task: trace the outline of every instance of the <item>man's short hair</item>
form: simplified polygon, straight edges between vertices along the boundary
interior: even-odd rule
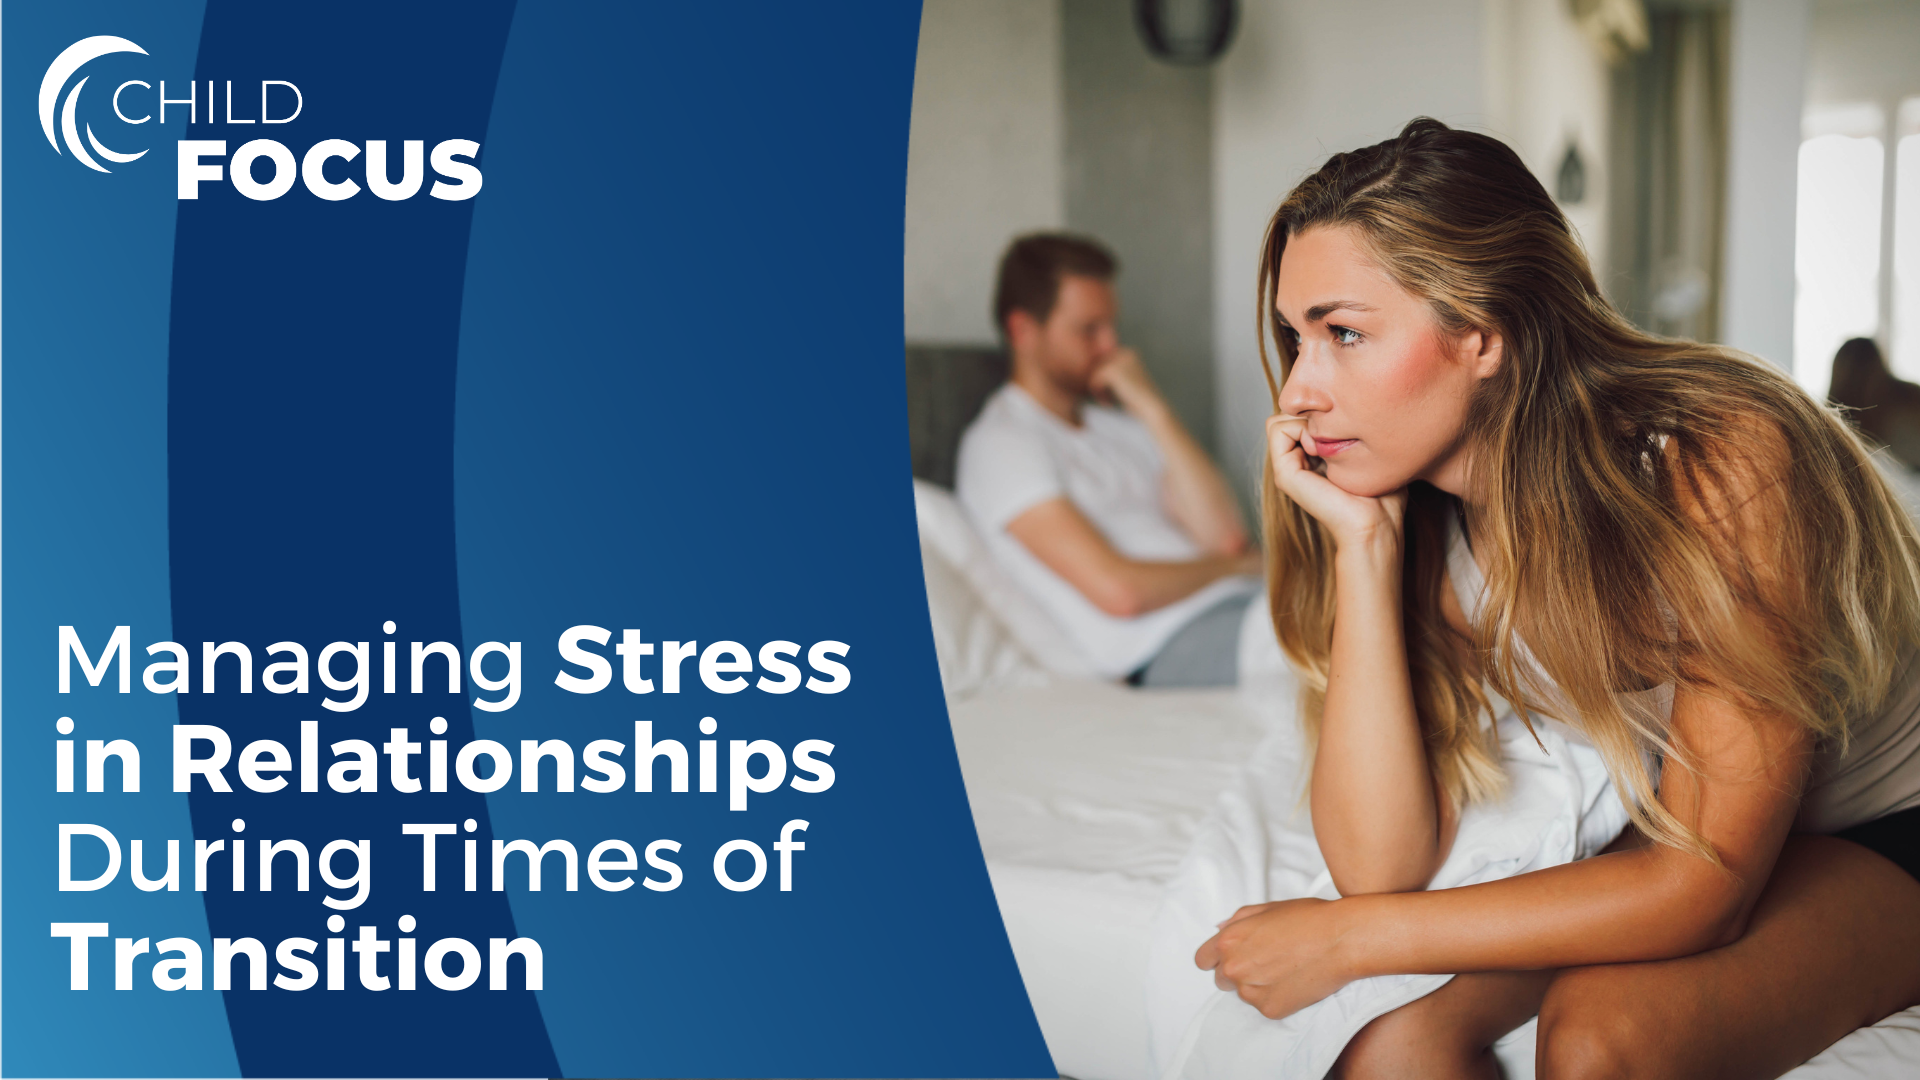
[[[1118,262],[1108,249],[1091,238],[1060,232],[1041,232],[1016,237],[1000,260],[993,309],[996,327],[1004,335],[1008,316],[1015,310],[1023,311],[1042,324],[1050,317],[1057,301],[1062,277],[1069,274],[1109,282],[1118,271]]]

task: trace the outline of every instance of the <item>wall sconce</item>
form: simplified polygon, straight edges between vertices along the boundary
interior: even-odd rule
[[[1575,141],[1570,138],[1557,173],[1555,192],[1556,201],[1567,206],[1577,205],[1584,201],[1587,191],[1587,172],[1584,160]]]
[[[1149,53],[1158,59],[1178,65],[1204,66],[1218,59],[1230,45],[1238,25],[1238,0],[1135,0],[1135,16],[1137,29]]]

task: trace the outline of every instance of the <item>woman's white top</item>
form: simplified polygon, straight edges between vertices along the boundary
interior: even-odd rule
[[[1886,702],[1877,713],[1855,720],[1844,755],[1837,742],[1818,751],[1809,789],[1804,796],[1794,832],[1827,835],[1902,810],[1920,806],[1920,655],[1909,649]],[[1478,621],[1484,600],[1485,581],[1456,517],[1449,527],[1448,575],[1468,622]],[[1664,722],[1670,716],[1673,691],[1671,683],[1640,692],[1619,695],[1626,707],[1647,710]],[[1558,696],[1557,688],[1522,642],[1517,642],[1518,662],[1550,698]],[[1548,726],[1573,744],[1592,745],[1575,725],[1535,715],[1533,723]],[[1572,715],[1563,705],[1557,711]]]

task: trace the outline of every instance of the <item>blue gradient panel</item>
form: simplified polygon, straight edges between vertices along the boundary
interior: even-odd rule
[[[1053,1073],[994,904],[951,741],[925,609],[904,431],[900,241],[917,16],[913,5],[652,6],[470,0],[409,3],[199,3],[6,8],[4,508],[4,1057],[5,1075],[492,1076],[1045,1076]],[[175,140],[225,140],[214,165],[261,137],[303,154],[320,139],[386,140],[397,175],[404,141],[474,140],[485,187],[474,200],[413,196],[322,201],[302,182],[275,199],[247,199],[224,174],[177,201]],[[388,744],[400,728],[412,742],[498,740],[516,768],[500,790],[401,791],[382,753],[376,792],[333,791],[334,743]],[[715,693],[686,659],[678,693],[666,693],[660,652],[667,641],[799,642],[801,677],[833,675],[804,657],[811,642],[846,642],[844,692]],[[521,961],[462,990],[419,987],[370,990],[350,944],[366,928],[389,946],[376,968],[398,981],[397,939],[471,941],[490,970],[489,939],[533,938],[544,956],[544,987],[527,989]],[[57,890],[57,823],[92,822],[146,842],[150,874],[168,838],[181,841],[180,891],[136,892],[128,870],[99,892]],[[75,122],[105,135],[106,175],[49,146],[35,113],[41,75],[62,48],[97,33],[125,36],[149,50],[89,60]],[[171,791],[174,723],[222,729],[236,758],[258,739],[294,752],[287,790],[213,790]],[[371,685],[363,705],[330,711],[349,691],[265,692],[269,645],[367,642]],[[611,642],[612,686],[588,695],[558,687],[560,634],[579,623],[642,634],[655,693],[629,693]],[[54,719],[68,715],[77,740],[131,738],[143,753],[142,792],[54,793]],[[214,938],[263,941],[271,976],[294,977],[275,946],[305,937],[322,972],[340,946],[340,987],[264,988],[214,989]],[[798,743],[831,743],[832,786],[811,792],[784,783],[729,810],[730,743],[769,740],[799,779]],[[633,788],[635,722],[691,751],[713,741],[718,791]],[[109,682],[57,694],[57,628],[66,623],[96,656],[115,625],[131,624],[132,694]],[[192,937],[205,951],[202,989],[159,990],[151,951],[131,961],[131,990],[115,990],[115,937]],[[487,641],[519,643],[523,687],[509,711],[476,710],[468,656]],[[645,862],[615,891],[586,864],[604,840],[667,845],[678,887]],[[113,88],[166,78],[172,99],[197,79],[194,122],[132,123],[156,88],[127,90],[133,114],[114,115]],[[576,887],[553,854],[535,892],[519,855],[493,889],[494,841],[570,842]],[[181,642],[191,657],[187,694],[149,693],[140,677],[156,641]],[[371,843],[370,889],[327,883],[317,856],[334,839]],[[68,990],[68,941],[48,936],[50,921],[109,922],[90,950],[89,990]],[[768,861],[758,886],[734,892],[716,880],[715,853],[732,840],[756,844]],[[409,643],[447,641],[462,656],[462,693],[430,661],[425,693],[410,693]],[[526,792],[523,743],[559,739],[575,757],[575,791],[561,792],[551,761]],[[243,695],[231,658],[208,693],[202,643],[249,645],[255,689]],[[288,856],[260,890],[259,843],[301,841],[316,862],[303,892]],[[302,112],[287,125],[257,124],[262,79],[298,84]],[[475,824],[437,842],[437,890],[423,890],[422,844],[402,823]],[[622,743],[623,784],[589,791],[588,742]],[[318,791],[299,791],[302,723],[318,724]],[[323,179],[367,181],[365,156],[326,165]],[[105,849],[81,839],[74,877],[101,873]],[[196,891],[195,842],[223,842]],[[461,841],[477,844],[477,889],[464,888]],[[380,678],[385,645],[399,656],[395,693]],[[242,886],[230,883],[234,842],[248,849]],[[744,879],[753,859],[737,853],[722,869]]]
[[[467,641],[524,635],[535,676],[513,712],[475,718],[482,737],[633,741],[635,720],[693,749],[703,716],[716,719],[721,792],[668,793],[663,762],[650,794],[503,790],[488,797],[496,832],[537,842],[678,841],[685,882],[673,892],[509,888],[517,925],[546,946],[549,969],[541,1007],[567,1075],[1053,1075],[995,907],[957,765],[931,641],[914,521],[905,426],[900,242],[917,13],[908,5],[766,5],[736,12],[718,34],[713,10],[679,4],[606,10],[587,35],[564,7],[522,5],[502,70],[488,153],[488,189],[476,205],[461,341],[455,463],[461,602]],[[848,642],[851,686],[839,694],[712,693],[686,663],[679,695],[628,693],[618,673],[608,690],[581,696],[554,685],[558,633],[583,622],[650,641]],[[783,787],[730,812],[726,786],[730,740],[831,741],[835,786],[814,795]],[[748,893],[721,888],[710,865],[715,851],[735,838],[755,841],[769,856],[768,881]],[[790,819],[808,822],[788,893],[778,891],[774,842]]]
[[[218,995],[161,992],[143,975],[131,992],[115,992],[112,940],[91,941],[88,991],[68,990],[68,941],[48,935],[52,922],[105,922],[114,937],[209,937],[200,895],[191,891],[140,893],[124,883],[92,893],[57,891],[57,827],[60,822],[98,823],[127,845],[142,838],[151,876],[161,876],[167,838],[192,848],[187,799],[167,789],[164,750],[176,702],[140,691],[121,696],[114,673],[93,689],[78,674],[72,694],[57,693],[57,627],[71,624],[96,654],[120,623],[141,643],[173,637],[168,582],[167,345],[175,206],[171,138],[151,123],[116,148],[124,153],[154,147],[144,159],[98,174],[47,143],[34,108],[42,76],[56,56],[78,39],[106,32],[126,37],[149,52],[100,57],[69,81],[90,80],[79,100],[78,120],[107,128],[111,89],[125,79],[190,78],[201,24],[200,2],[10,4],[4,9],[5,137],[4,236],[0,270],[4,275],[4,523],[4,754],[4,961],[0,968],[0,1072],[34,1076],[217,1076],[238,1072]],[[72,716],[84,770],[84,741],[129,738],[145,751],[142,792],[122,794],[118,764],[108,766],[103,793],[54,793],[55,719]],[[84,838],[75,843],[74,877],[90,879],[106,869],[105,846]]]
[[[472,202],[429,198],[323,201],[298,188],[276,201],[252,201],[228,184],[204,184],[200,199],[180,202],[169,377],[169,454],[174,622],[181,641],[305,642],[313,656],[328,642],[445,641],[463,648],[453,533],[452,448],[455,353]],[[208,7],[197,64],[201,80],[284,78],[300,86],[306,106],[284,137],[298,148],[325,138],[485,142],[493,87],[512,14],[511,2],[262,4],[217,0]],[[453,936],[477,943],[517,936],[503,894],[421,889],[420,842],[400,835],[401,823],[477,821],[482,848],[492,839],[483,798],[455,783],[447,793],[398,792],[383,774],[377,792],[212,790],[197,781],[191,798],[196,837],[237,841],[299,839],[315,857],[333,839],[372,842],[375,883],[365,904],[343,912],[345,935],[329,934],[323,896],[346,898],[356,890],[206,891],[207,917],[215,935],[261,939],[352,937],[366,924],[391,941],[401,915],[413,915],[427,940]],[[227,991],[226,1004],[242,1072],[257,1076],[538,1076],[559,1072],[531,992],[366,991],[352,966],[345,991]],[[228,660],[228,690],[180,697],[180,720],[298,747],[301,721],[318,721],[321,747],[355,739],[380,747],[398,727],[423,744],[431,716],[445,716],[456,744],[472,737],[462,697],[375,693],[350,713],[324,710],[318,680],[309,694],[234,693],[237,667]],[[252,138],[224,124],[207,126],[201,137]]]

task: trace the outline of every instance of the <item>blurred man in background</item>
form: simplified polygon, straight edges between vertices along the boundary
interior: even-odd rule
[[[1829,400],[1849,410],[1848,418],[1870,441],[1884,446],[1909,470],[1920,469],[1920,385],[1902,381],[1890,371],[1878,345],[1870,338],[1854,338],[1842,344],[1833,361]]]
[[[957,464],[956,493],[1005,570],[1051,612],[1101,674],[1148,686],[1222,685],[1234,682],[1238,627],[1257,585],[1260,561],[1224,477],[1174,414],[1132,350],[1120,345],[1116,333],[1115,258],[1097,242],[1066,234],[1034,234],[1016,239],[1001,259],[993,313],[1012,357],[1011,380],[991,397],[963,437]]]

